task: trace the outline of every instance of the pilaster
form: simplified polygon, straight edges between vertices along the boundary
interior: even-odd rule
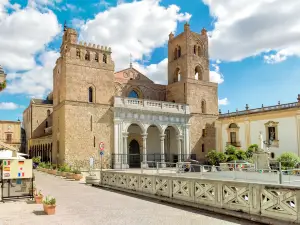
[[[223,143],[222,136],[222,125],[221,121],[217,121],[215,122],[216,136],[216,151],[219,152],[223,152],[222,141]]]

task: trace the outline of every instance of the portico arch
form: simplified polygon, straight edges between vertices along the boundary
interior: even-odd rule
[[[166,162],[176,162],[181,161],[182,157],[182,141],[183,141],[181,133],[178,127],[174,125],[168,125],[164,131],[165,140],[164,145],[166,158]]]
[[[131,168],[139,168],[141,164],[142,160],[143,151],[142,146],[143,146],[142,135],[144,132],[144,127],[142,124],[138,123],[133,123],[128,126],[128,127],[123,135],[123,142],[124,150],[123,152],[125,153],[124,157],[127,157],[123,160],[124,164],[128,164],[130,169]]]
[[[147,152],[147,161],[154,162],[158,161],[160,162],[162,157],[160,156],[164,153],[161,152],[160,138],[163,130],[162,130],[161,126],[152,124],[154,125],[149,125],[147,128],[147,146],[146,144]]]

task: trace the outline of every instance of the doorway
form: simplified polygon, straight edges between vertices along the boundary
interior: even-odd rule
[[[129,168],[140,168],[141,160],[140,150],[140,146],[138,142],[135,139],[131,141],[129,145]]]

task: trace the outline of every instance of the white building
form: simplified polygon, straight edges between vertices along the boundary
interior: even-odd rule
[[[261,108],[254,109],[250,109],[246,105],[246,110],[229,113],[220,114],[218,121],[216,122],[217,146],[217,150],[221,151],[225,151],[225,147],[228,145],[232,145],[245,150],[252,144],[259,144],[259,139],[258,138],[261,131],[267,146],[270,145],[269,149],[271,153],[271,157],[275,158],[285,152],[292,152],[300,156],[300,95],[298,95],[298,102],[283,104],[278,103],[278,105],[267,107],[262,106]]]

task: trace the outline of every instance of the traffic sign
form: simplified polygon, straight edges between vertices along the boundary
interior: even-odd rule
[[[102,157],[104,155],[104,151],[101,151],[100,154]]]
[[[100,142],[99,147],[100,151],[103,151],[104,149],[104,142]]]

